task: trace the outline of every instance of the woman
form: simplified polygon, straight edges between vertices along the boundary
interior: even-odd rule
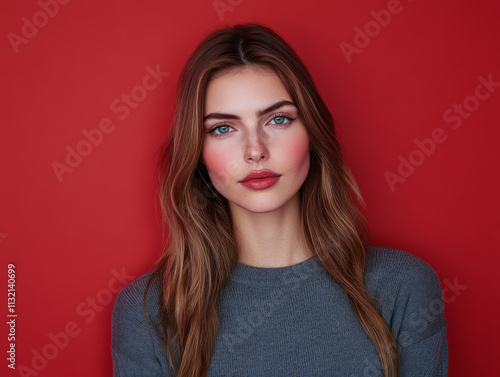
[[[114,303],[112,325],[112,352],[115,376],[447,376],[448,354],[442,292],[438,276],[427,263],[406,251],[370,246],[367,226],[355,203],[364,204],[355,180],[342,158],[341,148],[335,136],[333,119],[317,90],[310,74],[293,49],[271,29],[254,22],[215,30],[203,40],[191,55],[180,77],[173,125],[162,147],[158,166],[159,192],[164,220],[169,232],[164,252],[153,269],[122,290]]]

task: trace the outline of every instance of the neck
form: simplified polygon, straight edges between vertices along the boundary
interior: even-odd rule
[[[300,196],[297,194],[283,206],[274,211],[263,213],[256,213],[248,211],[236,206],[231,206],[231,214],[238,250],[238,262],[249,266],[267,268],[272,268],[290,266],[304,261],[313,256],[305,241],[304,231],[300,224]]]

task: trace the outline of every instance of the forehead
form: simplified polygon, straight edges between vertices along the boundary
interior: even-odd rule
[[[285,87],[276,73],[272,68],[260,66],[247,66],[229,69],[219,72],[211,78],[208,84],[205,96],[205,115],[213,111],[236,111],[242,108],[260,109],[279,99],[291,99]]]

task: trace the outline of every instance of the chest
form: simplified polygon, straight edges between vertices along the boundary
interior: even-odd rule
[[[281,289],[277,287],[266,289],[237,287],[227,292],[221,303],[219,311],[219,328],[208,376],[382,376],[380,361],[375,347],[364,331],[351,307],[345,292],[328,285],[322,286],[322,282],[308,282],[293,288]]]

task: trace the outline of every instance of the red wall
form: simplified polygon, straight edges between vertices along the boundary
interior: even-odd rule
[[[16,264],[16,371],[9,370],[5,356],[0,367],[2,376],[111,376],[110,329],[112,303],[118,291],[132,279],[149,270],[160,253],[161,239],[153,180],[154,156],[171,122],[176,81],[187,56],[208,30],[224,23],[259,21],[272,27],[287,39],[303,58],[338,123],[338,134],[349,162],[364,194],[374,245],[404,249],[426,260],[436,270],[446,291],[445,315],[448,323],[450,376],[491,375],[496,366],[498,297],[494,278],[500,262],[497,252],[498,200],[499,185],[497,156],[500,94],[499,3],[494,1],[455,1],[433,2],[429,0],[374,1],[289,1],[275,2],[260,0],[180,1],[46,1],[3,1],[0,13],[2,29],[2,121],[0,141],[1,187],[0,250],[1,296],[7,299],[7,263]],[[4,316],[0,330],[1,351],[6,355],[8,326]]]

